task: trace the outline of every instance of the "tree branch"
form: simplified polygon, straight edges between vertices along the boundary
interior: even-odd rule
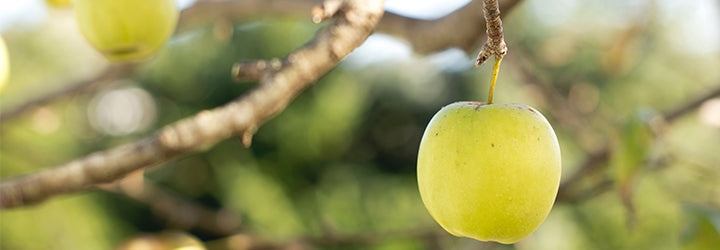
[[[606,148],[588,156],[586,160],[580,167],[577,172],[562,183],[559,189],[557,201],[560,202],[576,201],[574,200],[588,198],[586,194],[578,194],[576,187],[583,178],[597,171],[606,165],[612,154],[609,147]],[[693,111],[697,108],[704,102],[713,98],[720,97],[720,86],[712,90],[707,94],[698,97],[677,108],[659,116],[664,119],[664,125],[671,124],[681,117]],[[595,194],[599,194],[601,190],[606,190],[610,187],[606,183],[602,182],[595,187],[590,189],[588,193]]]
[[[390,13],[386,13],[378,27],[377,32],[383,33],[400,38],[410,43],[416,52],[425,53],[440,51],[452,47],[458,47],[469,54],[474,52],[480,45],[482,40],[486,38],[485,30],[486,28],[486,22],[483,15],[478,14],[483,12],[482,1],[475,0],[469,3],[465,6],[441,18],[433,20],[414,19]],[[499,9],[503,16],[508,14],[521,0],[506,0],[500,2]]]
[[[131,173],[123,178],[111,183],[98,185],[99,188],[107,191],[124,195],[149,206],[157,216],[161,216],[176,229],[185,230],[196,228],[211,233],[222,236],[226,236],[238,233],[240,229],[239,220],[234,217],[230,212],[223,210],[217,211],[213,211],[201,205],[191,201],[185,200],[144,179],[144,171],[141,169]]]
[[[486,25],[485,19],[479,14],[482,10],[482,3],[478,1],[473,1],[462,8],[440,19],[432,20],[414,19],[391,13],[386,13],[377,27],[377,31],[391,35],[409,42],[416,52],[423,53],[429,53],[443,50],[452,47],[458,47],[470,55],[479,45],[481,40],[485,38],[485,33],[481,31]],[[198,0],[194,5],[182,11],[177,29],[183,31],[218,18],[233,19],[269,12],[282,15],[306,13],[305,11],[321,3],[323,0]],[[7,121],[35,108],[63,98],[67,96],[91,91],[107,81],[121,78],[131,73],[134,68],[129,68],[123,71],[116,68],[124,66],[112,66],[105,71],[90,79],[70,84],[65,88],[54,91],[27,102],[0,114],[0,122]],[[520,0],[507,0],[500,2],[499,7],[502,15],[506,15]]]
[[[369,0],[367,1],[344,1],[342,7],[333,15],[337,17],[332,25],[319,31],[311,42],[289,54],[283,61],[282,66],[265,74],[259,86],[243,96],[221,107],[200,112],[196,115],[167,126],[154,136],[139,141],[89,155],[56,167],[32,174],[3,181],[0,185],[0,207],[5,208],[17,207],[41,201],[55,195],[83,190],[95,185],[112,181],[120,178],[135,170],[169,161],[183,154],[199,151],[237,134],[251,135],[260,125],[282,111],[295,96],[335,66],[340,60],[365,41],[375,28],[383,13],[383,0]],[[336,1],[328,0],[322,6]]]
[[[482,1],[475,0],[465,6],[439,19],[429,20],[411,18],[391,13],[385,13],[377,28],[377,32],[386,34],[408,41],[415,51],[421,53],[428,53],[440,51],[452,47],[458,47],[470,54],[478,48],[486,37],[486,22],[484,16],[478,13],[483,13]],[[319,4],[321,0],[200,0],[194,5],[182,12],[180,25],[182,29],[195,26],[200,23],[217,18],[226,18],[233,19],[239,17],[246,17],[253,14],[270,12],[278,14],[297,14],[302,10],[308,9]],[[499,2],[499,9],[502,17],[506,15],[522,0],[505,0]]]
[[[553,116],[564,125],[571,129],[577,130],[590,127],[592,122],[587,121],[583,115],[569,108],[571,106],[566,97],[559,93],[548,84],[538,77],[534,72],[533,63],[522,58],[529,58],[528,53],[520,48],[516,48],[521,55],[512,60],[511,63],[525,82],[537,87],[540,92],[548,103]],[[564,177],[558,191],[557,202],[577,202],[598,195],[612,187],[608,182],[612,184],[610,180],[604,180],[585,190],[577,190],[581,181],[608,166],[607,163],[612,154],[610,145],[605,145],[602,149],[589,153],[584,161],[573,174],[568,177]],[[659,125],[662,127],[672,123],[687,114],[693,111],[706,101],[713,98],[720,96],[720,85],[705,94],[698,96],[684,104],[663,114],[658,115],[658,119],[653,120],[651,126]],[[653,121],[661,121],[658,125]],[[661,137],[661,133],[655,135]]]
[[[272,13],[282,15],[290,15],[294,14],[307,15],[309,10],[313,7],[322,4],[324,0],[198,0],[195,4],[181,12],[178,28],[180,31],[194,28],[199,25],[206,23],[210,20],[215,20],[219,18],[230,19],[236,19],[240,17],[246,17],[263,13]]]
[[[706,94],[698,97],[685,105],[678,108],[672,111],[667,113],[664,117],[666,122],[670,122],[675,120],[683,115],[692,111],[702,105],[706,101],[716,97],[720,96],[720,87],[710,91]]]

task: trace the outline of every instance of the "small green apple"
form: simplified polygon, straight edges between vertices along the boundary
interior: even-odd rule
[[[418,185],[423,202],[431,215],[442,227],[453,235],[473,238],[482,241],[495,241],[506,244],[515,243],[532,233],[548,215],[557,194],[561,173],[561,156],[558,142],[552,127],[540,112],[524,104],[486,104],[474,102],[456,102],[445,107],[435,114],[424,132],[418,154]]]
[[[0,93],[8,81],[9,75],[9,56],[3,39],[0,36]]]
[[[110,61],[135,61],[148,58],[165,43],[174,31],[178,17],[178,10],[173,0],[75,0],[76,17],[81,31],[87,40]]]

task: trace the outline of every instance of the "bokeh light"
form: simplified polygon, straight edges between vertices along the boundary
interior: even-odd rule
[[[152,125],[156,118],[156,107],[152,97],[149,93],[139,88],[133,87],[115,89],[100,93],[93,98],[88,107],[88,118],[93,128],[109,135],[120,136],[144,131]]]

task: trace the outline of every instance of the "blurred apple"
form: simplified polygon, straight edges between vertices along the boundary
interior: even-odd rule
[[[182,232],[161,232],[159,233],[145,234],[132,237],[123,242],[117,249],[122,250],[204,250],[206,249],[202,242],[193,236]]]
[[[442,227],[453,235],[473,238],[482,241],[495,241],[507,244],[514,243],[528,236],[538,227],[550,212],[557,194],[561,172],[560,148],[552,127],[540,112],[524,104],[487,104],[470,102],[459,102],[448,105],[436,113],[428,125],[421,140],[418,156],[418,185],[423,202],[432,216]]]
[[[48,3],[48,5],[55,7],[65,7],[70,5],[73,1],[74,0],[46,0],[46,3]]]
[[[165,43],[174,31],[178,17],[178,9],[173,0],[76,0],[75,5],[76,17],[81,31],[87,40],[101,53],[108,59],[112,61],[136,61],[147,59]]]
[[[7,83],[9,78],[9,57],[8,52],[3,39],[0,36],[0,93],[4,87]]]

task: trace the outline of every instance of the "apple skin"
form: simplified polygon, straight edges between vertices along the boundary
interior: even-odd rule
[[[419,189],[423,202],[431,215],[445,230],[456,236],[473,238],[482,241],[495,241],[506,244],[514,243],[528,236],[541,224],[550,212],[557,194],[561,175],[561,154],[556,136],[551,126],[540,112],[524,104],[486,104],[474,102],[457,102],[446,106],[436,113],[426,128],[419,147],[417,172]]]
[[[7,83],[9,78],[10,65],[9,64],[9,57],[7,49],[4,41],[2,37],[0,37],[0,92],[2,92],[2,90]]]
[[[168,232],[151,233],[134,236],[128,239],[115,249],[120,250],[135,250],[139,249],[148,250],[164,250],[168,249],[183,250],[205,250],[206,248],[200,240],[189,234],[177,231],[166,231]]]
[[[174,0],[75,0],[75,6],[76,18],[80,29],[87,40],[110,61],[139,61],[148,58],[164,44],[173,33],[178,19],[178,10]]]
[[[46,0],[46,4],[47,2],[50,6],[57,7],[65,7],[69,6],[72,2],[72,0]]]

